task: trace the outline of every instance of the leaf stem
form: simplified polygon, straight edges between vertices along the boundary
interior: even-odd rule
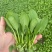
[[[26,46],[27,42],[23,45],[23,47],[22,48]]]
[[[22,45],[24,43],[23,40],[23,35],[24,37],[23,33],[21,33],[22,37]]]
[[[37,36],[37,35],[32,39],[33,41],[33,42],[31,46],[30,45],[30,49],[32,47]]]
[[[18,40],[20,43],[20,37],[18,32],[17,30]]]

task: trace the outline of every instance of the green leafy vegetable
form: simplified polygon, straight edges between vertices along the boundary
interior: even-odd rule
[[[38,23],[36,19],[32,19],[34,20],[31,20],[30,26],[30,30],[32,33],[34,29],[37,24]]]
[[[35,29],[34,28],[34,32],[35,36],[38,32],[41,33],[42,33],[43,29],[44,30],[48,23],[48,17],[44,17],[37,25]]]
[[[31,9],[30,11],[29,9],[29,14],[30,20],[35,19],[38,21],[39,21],[38,15],[37,14],[35,10]]]
[[[31,21],[30,24],[30,31],[33,32],[33,30],[37,24],[40,20],[38,17],[37,13],[32,9],[29,11],[29,17]]]
[[[11,21],[11,24],[16,31],[18,31],[19,25],[18,19],[19,21],[18,16],[18,15],[12,12],[8,12],[6,15],[6,19],[7,18],[10,23]],[[17,19],[17,20],[16,21],[16,19]]]
[[[18,19],[19,21],[17,14],[10,11],[6,14],[6,19],[5,17],[6,22],[8,25],[12,30],[14,34],[16,40],[18,43],[16,34],[14,30],[15,29],[18,34],[18,31],[19,26]],[[20,42],[19,33],[18,35],[18,39]],[[16,21],[16,19],[17,19],[17,20]]]
[[[14,34],[14,35],[16,42],[15,46],[17,50],[17,51],[21,52],[25,52],[26,51],[25,48],[27,49],[27,52],[34,52],[33,48],[34,42],[34,41],[36,38],[38,33],[42,33],[47,25],[48,23],[48,17],[45,18],[45,16],[43,19],[39,19],[37,13],[32,9],[31,9],[28,14],[25,12],[21,12],[18,17],[18,14],[17,14],[13,12],[8,12],[6,15],[5,20],[7,24],[11,29]],[[9,47],[10,51],[12,51],[13,47],[12,45],[10,49]],[[24,32],[25,32],[25,33],[24,34]]]
[[[19,18],[20,18],[20,23],[22,26],[23,31],[24,31],[26,26],[27,28],[29,24],[29,19],[28,15],[24,12],[22,12]]]
[[[16,34],[9,21],[5,18],[4,18],[7,24],[11,29],[14,34],[14,35],[16,42],[18,42],[17,39],[17,38]]]

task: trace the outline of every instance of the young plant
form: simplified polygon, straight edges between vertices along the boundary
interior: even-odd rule
[[[19,17],[17,16],[19,15],[13,12],[8,12],[6,15],[6,16],[5,20],[7,24],[11,29],[14,34],[16,42],[16,45],[14,47],[16,47],[17,51],[20,52],[26,52],[24,51],[29,52],[34,52],[33,46],[34,48],[33,44],[34,46],[34,40],[35,40],[38,33],[39,33],[39,34],[43,32],[48,23],[48,17],[44,17],[44,18],[40,20],[38,17],[37,13],[32,9],[28,11],[30,12],[28,14],[25,12],[21,12]],[[14,48],[12,47],[14,46],[12,46],[10,50]]]

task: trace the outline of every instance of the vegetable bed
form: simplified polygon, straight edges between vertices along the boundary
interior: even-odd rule
[[[43,38],[36,45],[35,44],[33,49],[35,50],[35,52],[52,52],[52,0],[0,0],[0,16],[3,16],[6,17],[6,15],[8,13],[8,11],[11,11],[17,14],[18,18],[20,16],[21,12],[25,12],[27,14],[29,10],[31,10],[32,9],[36,11],[37,14],[39,19],[43,19],[43,18],[46,18],[47,19],[48,16],[48,24],[47,24],[47,27],[44,29],[44,31],[42,32]],[[11,29],[8,25],[6,25],[6,31],[11,31],[13,33],[13,31]],[[37,31],[34,31],[37,32]],[[22,42],[23,43],[23,41]],[[16,16],[16,15],[15,16]],[[21,19],[21,18],[20,18]],[[7,21],[8,21],[8,20]],[[25,24],[25,23],[24,23]],[[23,28],[24,29],[24,28]],[[32,30],[32,29],[31,29]],[[31,31],[32,32],[32,31]],[[18,33],[18,32],[17,32]],[[19,47],[20,47],[20,46]]]

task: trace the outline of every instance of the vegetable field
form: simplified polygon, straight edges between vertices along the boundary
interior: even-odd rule
[[[26,31],[24,32],[25,26],[24,25],[28,26],[29,23],[29,20],[27,15],[27,13],[29,13],[29,17],[33,16],[34,17],[34,15],[33,15],[34,13],[36,14],[37,13],[38,17],[37,19],[40,21],[40,20],[43,20],[41,21],[40,25],[38,24],[38,26],[37,25],[34,31],[35,34],[37,34],[37,32],[42,33],[43,37],[41,40],[39,40],[39,42],[37,44],[35,44],[33,49],[35,50],[35,52],[52,52],[52,0],[0,0],[0,18],[2,16],[6,17],[6,19],[5,19],[6,21],[10,21],[11,23],[14,23],[14,25],[11,24],[12,25],[12,27],[11,26],[10,27],[6,24],[6,31],[11,31],[13,33],[14,32],[15,35],[15,32],[13,31],[13,28],[17,29],[15,31],[17,31],[17,34],[20,34],[18,33],[18,24],[16,25],[15,20],[12,18],[10,19],[10,18],[8,18],[8,20],[6,20],[7,19],[7,17],[14,17],[15,16],[15,17],[20,17],[20,24],[22,25],[22,31],[25,33],[26,33]],[[32,24],[33,22],[31,22],[31,24],[32,26],[29,27],[31,32],[33,31],[34,28],[32,28],[32,26],[34,27],[35,25],[33,26],[33,24]],[[8,11],[11,11],[14,12],[15,14],[13,15],[13,13],[9,14]],[[37,31],[40,27],[38,27],[38,26],[41,26],[41,29],[39,31]],[[48,24],[47,24],[47,18],[48,18]],[[35,20],[35,23],[37,24],[37,21]],[[26,24],[25,23],[23,24],[24,21],[26,21]],[[26,18],[24,18],[22,19],[22,17],[24,17],[25,16]],[[23,44],[23,39],[22,39],[22,44]],[[42,29],[43,32],[41,32],[41,29]],[[20,40],[18,40],[18,42],[20,42]],[[35,14],[35,17],[37,17]],[[18,39],[19,39],[19,36],[18,36]],[[32,50],[29,51],[29,52],[31,51],[32,52]],[[33,9],[32,11],[31,9]],[[22,14],[21,12],[23,12]],[[26,12],[25,14],[24,12]],[[12,20],[14,21],[12,22]],[[14,25],[16,25],[15,27]],[[28,29],[27,27],[26,29]],[[44,27],[45,29],[43,29]],[[27,40],[29,39],[27,38]],[[11,16],[8,15],[11,15]],[[43,23],[43,26],[42,23]],[[34,10],[34,12],[33,11]],[[36,13],[35,12],[36,11]],[[18,22],[18,20],[17,21]],[[45,21],[43,22],[43,21]],[[23,33],[22,34],[23,35]],[[20,45],[19,46],[20,47]],[[31,11],[30,10],[31,10]],[[32,13],[33,13],[33,14]],[[13,15],[13,16],[12,15]],[[17,18],[16,18],[17,19]],[[30,19],[31,20],[31,19]],[[40,20],[39,20],[40,19]],[[24,20],[24,21],[23,20]],[[46,22],[46,23],[45,23]],[[9,23],[8,23],[9,24]],[[47,25],[47,26],[46,26]],[[20,26],[19,26],[20,27]],[[13,28],[12,28],[13,27]],[[16,28],[17,27],[17,28]],[[43,27],[43,28],[42,28]],[[46,28],[45,27],[46,27]],[[11,29],[10,29],[11,28]],[[37,29],[38,28],[38,29]],[[44,31],[43,30],[44,30]],[[21,32],[21,31],[20,31]],[[23,36],[22,36],[23,37]],[[16,40],[17,41],[17,40]],[[29,46],[29,45],[28,45]],[[20,52],[20,51],[19,52]],[[22,51],[21,52],[22,52]]]

